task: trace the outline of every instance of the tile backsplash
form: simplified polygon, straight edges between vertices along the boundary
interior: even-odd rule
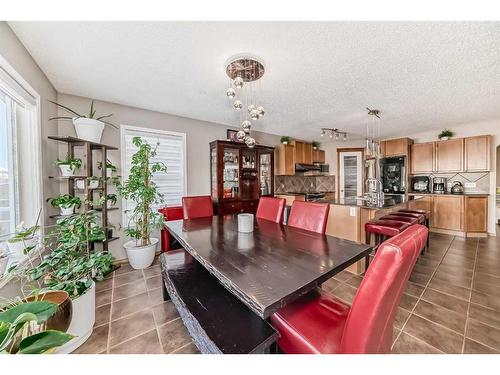
[[[490,183],[490,179],[489,172],[461,172],[459,173],[444,173],[422,174],[418,174],[422,176],[425,175],[430,177],[431,181],[431,189],[432,187],[432,179],[435,177],[442,177],[447,179],[447,190],[449,191],[453,185],[454,181],[460,181],[464,187],[464,191],[467,193],[472,193],[476,192],[481,193],[489,193]],[[466,183],[471,183],[475,184],[475,187],[470,187],[466,186]]]
[[[325,176],[281,176],[275,176],[275,193],[301,193],[324,192],[335,192],[335,176],[331,175]]]

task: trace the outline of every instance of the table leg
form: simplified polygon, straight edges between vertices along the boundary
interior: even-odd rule
[[[163,301],[169,301],[171,299],[169,295],[166,287],[165,284],[164,280],[162,278],[162,289]]]

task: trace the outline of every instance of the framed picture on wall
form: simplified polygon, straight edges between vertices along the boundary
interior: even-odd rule
[[[233,142],[241,142],[236,139],[236,135],[238,131],[238,130],[231,129],[227,129],[227,140],[229,140]]]

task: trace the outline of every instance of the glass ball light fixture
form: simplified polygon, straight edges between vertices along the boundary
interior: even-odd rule
[[[266,113],[263,106],[255,104],[257,90],[260,86],[254,87],[255,82],[264,76],[265,69],[263,63],[253,57],[246,55],[240,55],[229,59],[226,65],[226,73],[231,81],[231,86],[226,91],[226,96],[230,99],[234,100],[233,106],[239,113],[240,130],[236,134],[237,141],[244,141],[249,148],[253,148],[256,143],[255,139],[251,137],[250,132],[252,121],[257,121],[263,117]],[[240,111],[246,107],[246,111]]]

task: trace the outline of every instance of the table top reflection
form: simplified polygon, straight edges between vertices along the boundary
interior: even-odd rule
[[[165,226],[190,254],[218,279],[220,283],[263,319],[267,318],[276,311],[319,285],[365,256],[371,251],[371,246],[278,224],[262,219],[255,219],[255,230],[251,233],[240,233],[237,229],[237,214],[196,219],[171,221],[166,222]]]

